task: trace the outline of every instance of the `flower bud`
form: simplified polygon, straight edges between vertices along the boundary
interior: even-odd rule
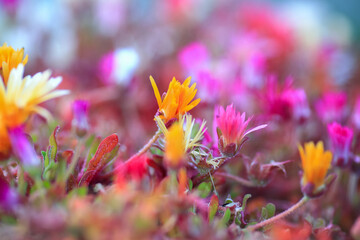
[[[82,100],[75,100],[73,104],[73,120],[72,124],[78,137],[82,137],[86,135],[87,132],[89,127],[88,120],[88,113],[89,107],[90,105],[88,101]]]

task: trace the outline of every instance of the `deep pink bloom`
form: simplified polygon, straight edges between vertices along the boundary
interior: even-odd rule
[[[37,155],[32,144],[31,143],[29,139],[30,137],[24,133],[23,127],[21,126],[22,127],[17,127],[9,129],[9,135],[12,147],[12,149],[15,154],[20,160],[25,167],[29,167],[36,166],[40,165],[40,160]]]
[[[344,127],[337,123],[337,121],[327,125],[330,139],[330,143],[331,149],[334,155],[334,164],[335,164],[339,166],[347,166],[349,162],[349,159],[351,151],[351,145],[353,138],[353,131],[352,129],[345,126]]]
[[[300,88],[297,89],[293,88],[293,80],[290,76],[286,80],[284,86],[279,86],[276,77],[272,76],[266,81],[264,104],[265,108],[270,115],[275,115],[279,116],[284,120],[293,120],[297,122],[304,122],[310,115],[310,110],[307,99],[304,89]]]
[[[206,47],[206,46],[199,42],[193,42],[195,43],[191,43],[183,48],[180,53],[179,52],[178,58],[182,66],[187,72],[192,73],[196,72],[200,70],[203,70],[207,64],[209,60],[208,51]]]
[[[332,92],[328,93],[326,93],[316,104],[316,109],[319,117],[324,123],[328,123],[336,121],[336,122],[340,122],[345,118],[346,112],[346,107],[347,97],[345,93],[341,92],[336,93]]]
[[[261,129],[266,127],[266,124],[255,127],[247,130],[248,125],[252,118],[245,119],[245,113],[241,114],[234,109],[233,104],[231,104],[224,109],[223,107],[219,107],[216,114],[216,122],[217,126],[220,131],[219,142],[219,150],[225,154],[232,155],[238,151],[245,136],[250,133]]]

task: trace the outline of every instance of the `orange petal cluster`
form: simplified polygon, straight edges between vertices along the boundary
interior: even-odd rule
[[[304,186],[309,183],[313,184],[315,186],[315,190],[322,186],[324,182],[325,177],[330,167],[332,158],[332,153],[329,151],[324,151],[324,146],[322,141],[319,141],[316,145],[312,142],[305,143],[304,148],[301,146],[298,147],[299,149],[302,165],[304,172],[302,180],[302,185]]]
[[[162,120],[166,123],[171,119],[176,118],[178,119],[180,115],[182,115],[189,111],[199,104],[201,99],[197,99],[193,101],[197,91],[196,86],[196,82],[189,87],[191,79],[190,77],[185,80],[182,85],[174,77],[170,83],[168,90],[165,95],[163,99],[161,97],[157,86],[152,76],[150,76],[150,79],[159,108],[159,115]]]

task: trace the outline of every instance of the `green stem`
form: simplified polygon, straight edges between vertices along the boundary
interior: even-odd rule
[[[288,209],[279,214],[272,217],[266,220],[250,226],[245,229],[248,229],[249,231],[253,231],[255,230],[274,223],[287,216],[290,215],[303,206],[310,198],[309,198],[306,196],[304,196],[301,200],[294,205]]]
[[[25,173],[23,168],[19,165],[18,166],[18,174],[17,172],[18,178],[18,189],[20,194],[24,196],[26,194],[27,184],[25,180]]]
[[[137,157],[143,154],[149,150],[153,143],[154,144],[160,136],[161,134],[160,130],[158,130],[148,142],[135,154],[126,161],[128,162]]]
[[[356,200],[357,186],[358,178],[356,174],[350,173],[348,187],[348,198],[350,203],[354,206],[356,205],[356,204],[357,198]]]

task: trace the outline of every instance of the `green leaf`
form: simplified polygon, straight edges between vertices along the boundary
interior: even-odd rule
[[[242,224],[240,220],[242,216],[241,214],[237,214],[239,215],[235,218],[235,222],[237,225],[241,225]]]
[[[90,147],[89,148],[89,152],[87,158],[87,165],[91,159],[92,159],[96,152],[101,141],[101,138],[99,137],[95,137],[97,138],[94,138],[90,146],[90,144],[89,142]]]
[[[211,222],[215,216],[216,215],[219,203],[219,201],[217,195],[214,194],[211,198],[209,205],[208,218],[209,222]]]
[[[201,198],[206,198],[210,193],[212,189],[212,184],[209,182],[202,182],[198,187],[199,194]]]
[[[222,219],[222,221],[225,225],[226,224],[229,222],[231,216],[231,212],[229,208],[226,209],[228,210],[226,210]]]
[[[44,165],[45,170],[49,164],[49,159],[46,151],[41,151],[41,153],[43,157]]]
[[[52,134],[49,139],[49,143],[48,154],[50,161],[55,161],[56,159],[57,151],[58,147],[56,138],[58,133],[60,129],[60,126],[57,126],[54,130]]]
[[[267,218],[270,218],[274,216],[275,214],[276,208],[274,204],[272,203],[268,203],[265,207],[267,211]]]
[[[262,207],[261,214],[261,219],[264,220],[268,218],[268,212],[266,208],[264,207]]]
[[[243,199],[242,207],[241,205],[242,210],[245,210],[248,199],[251,198],[251,194],[246,194]]]
[[[190,192],[193,188],[193,183],[191,179],[189,179],[188,184],[189,190]]]

